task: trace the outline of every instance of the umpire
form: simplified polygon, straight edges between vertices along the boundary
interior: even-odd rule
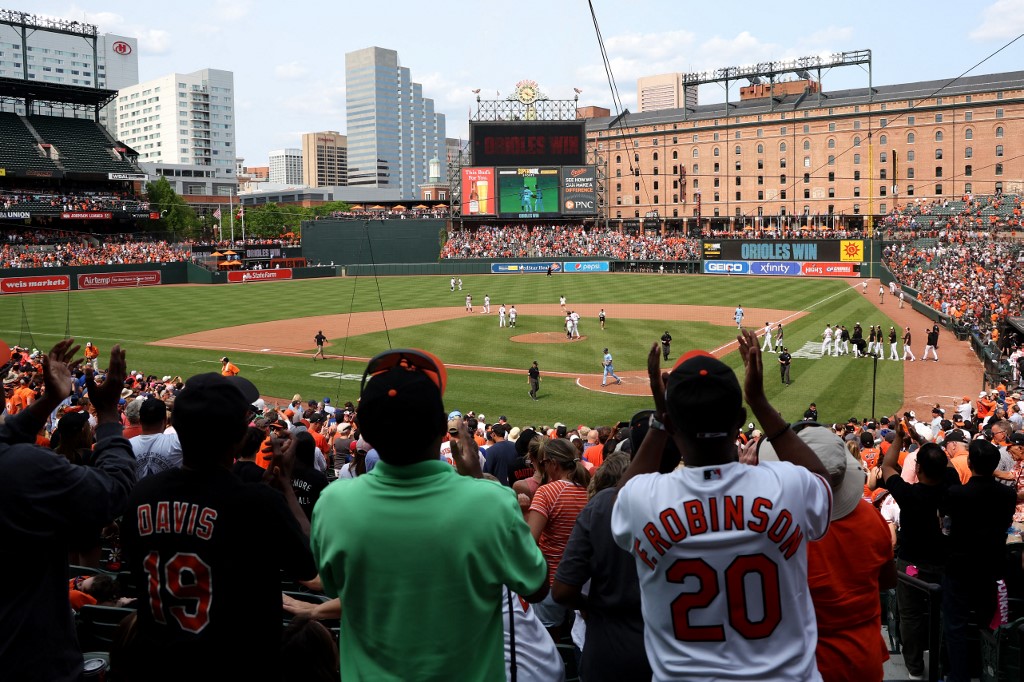
[[[662,349],[663,357],[666,362],[669,358],[670,352],[670,346],[672,339],[672,337],[666,329],[664,334],[660,338]]]
[[[530,391],[529,392],[530,397],[534,400],[538,400],[537,395],[539,390],[540,378],[538,363],[535,359],[528,371]]]
[[[790,370],[792,357],[788,350],[788,348],[783,346],[779,355],[781,379],[782,384],[786,385],[790,385]]]

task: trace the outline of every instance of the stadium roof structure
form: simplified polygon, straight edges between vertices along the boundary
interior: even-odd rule
[[[1008,72],[967,77],[850,89],[823,92],[820,98],[803,94],[705,104],[686,109],[666,109],[635,113],[626,111],[618,116],[587,119],[587,131],[616,130],[620,128],[679,123],[718,118],[821,109],[825,107],[839,107],[888,102],[913,101],[939,96],[967,95],[997,90],[1024,89],[1024,71]]]
[[[19,78],[0,77],[0,101],[15,100],[24,100],[27,111],[32,109],[32,104],[42,102],[51,103],[60,107],[85,108],[93,108],[97,111],[115,99],[118,93],[114,90],[32,81]]]

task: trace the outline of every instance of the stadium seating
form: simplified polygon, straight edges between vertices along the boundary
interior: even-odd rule
[[[0,139],[3,143],[0,147],[0,167],[15,170],[33,170],[52,171],[56,172],[60,170],[56,164],[44,155],[31,131],[25,126],[22,118],[15,113],[0,113]]]
[[[56,148],[59,154],[59,162],[65,171],[74,172],[105,173],[138,173],[142,171],[129,161],[115,157],[114,147],[118,145],[111,139],[99,124],[87,119],[41,116],[33,116],[28,119],[43,140]]]

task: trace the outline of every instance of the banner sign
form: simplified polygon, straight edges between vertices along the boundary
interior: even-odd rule
[[[30,219],[30,213],[27,211],[4,211],[0,213],[0,219],[10,219],[21,220]]]
[[[161,284],[161,273],[157,271],[130,271],[126,272],[92,273],[78,275],[77,282],[79,289],[89,289],[118,288],[144,286],[152,286]]]
[[[46,292],[65,291],[70,290],[70,277],[66,275],[57,275],[53,276],[33,276],[0,278],[0,294],[12,294]]]
[[[491,167],[465,167],[461,169],[462,179],[462,215],[495,215],[496,207],[495,194],[496,190],[495,177],[495,169]]]
[[[564,167],[562,179],[562,215],[597,215],[597,172],[595,166],[582,166],[580,167]]]
[[[277,247],[265,248],[247,248],[244,253],[244,259],[267,259],[282,258],[283,256],[281,248]]]
[[[491,263],[491,274],[527,273],[547,273],[549,266],[554,274],[562,271],[562,264],[559,262],[533,262],[529,263]]]
[[[569,273],[610,272],[610,263],[606,261],[587,261],[583,262],[564,262],[564,272]]]
[[[749,264],[746,262],[730,261],[704,261],[704,274],[737,274],[742,275],[749,274]]]
[[[860,274],[860,266],[856,263],[837,263],[817,262],[815,263],[803,263],[802,268],[802,273],[805,276],[822,277],[858,277]]]
[[[139,173],[108,173],[108,180],[133,181],[146,181],[149,177],[145,174]]]
[[[112,219],[112,212],[64,212],[60,214],[62,219],[98,220],[108,220]]]
[[[719,259],[739,261],[786,261],[809,262],[864,262],[864,247],[863,240],[723,240],[702,241],[702,253],[704,260]]]
[[[228,271],[226,280],[230,283],[240,283],[281,280],[292,280],[292,269],[288,268],[280,268],[282,269],[239,271]]]

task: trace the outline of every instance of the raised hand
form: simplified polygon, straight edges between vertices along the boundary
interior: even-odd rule
[[[72,370],[81,363],[82,359],[72,361],[73,357],[81,347],[74,344],[74,339],[70,338],[58,342],[43,358],[43,374],[45,393],[57,405],[72,393]]]
[[[96,410],[97,418],[101,420],[112,417],[114,421],[118,421],[117,407],[126,376],[126,370],[125,353],[119,345],[114,345],[111,350],[109,363],[103,384],[96,384],[94,373],[91,367],[86,366],[86,383],[89,398]]]
[[[744,362],[745,369],[744,392],[747,401],[752,407],[755,403],[765,400],[763,384],[763,371],[762,356],[756,335],[751,330],[744,330],[736,337],[739,345],[739,351]]]

